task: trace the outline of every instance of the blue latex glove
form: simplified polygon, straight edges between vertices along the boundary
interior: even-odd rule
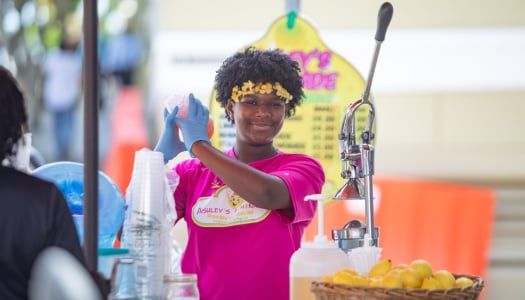
[[[181,129],[184,143],[191,157],[195,157],[191,150],[191,148],[196,141],[204,141],[210,144],[207,131],[207,126],[209,118],[209,109],[203,105],[199,99],[195,98],[193,94],[189,93],[188,110],[186,117],[182,118],[175,116],[175,121]]]
[[[165,108],[164,111],[164,128],[162,133],[154,149],[154,151],[162,152],[164,156],[164,162],[166,163],[170,160],[176,156],[181,152],[186,150],[184,143],[180,140],[179,135],[178,129],[176,126],[175,120],[179,109],[178,107],[174,107],[174,108],[170,114]]]

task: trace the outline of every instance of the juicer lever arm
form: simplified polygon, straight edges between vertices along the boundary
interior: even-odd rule
[[[389,25],[392,18],[393,12],[393,7],[391,3],[387,2],[386,2],[382,4],[378,13],[378,23],[376,31],[375,40],[380,42],[384,41],[387,29]]]
[[[376,37],[375,35],[376,45],[369,73],[364,92],[362,98],[363,102],[368,102],[368,99],[371,87],[372,82],[374,75],[381,44],[385,40],[386,31],[391,20],[393,12],[393,7],[389,2],[385,2],[381,7],[378,14],[378,27],[376,31]]]

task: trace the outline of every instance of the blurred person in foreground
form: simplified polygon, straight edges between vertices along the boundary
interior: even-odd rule
[[[22,137],[27,127],[27,115],[23,95],[15,79],[8,70],[0,65],[0,160],[2,164],[0,168],[0,236],[2,240],[0,244],[0,299],[28,299],[28,285],[32,268],[35,260],[42,250],[51,246],[60,247],[68,251],[84,265],[84,259],[82,250],[69,208],[63,195],[53,183],[39,179],[14,168],[16,154],[23,146]]]
[[[165,114],[165,126],[155,150],[163,153],[167,162],[186,148],[193,159],[181,161],[174,168],[181,179],[174,193],[177,215],[177,220],[184,219],[187,225],[188,241],[181,262],[182,273],[197,273],[201,300],[220,299],[284,300],[289,298],[289,265],[291,256],[299,247],[304,230],[314,217],[316,205],[313,201],[304,201],[305,195],[321,193],[325,178],[322,165],[309,155],[285,153],[275,147],[273,141],[280,131],[286,118],[292,116],[304,95],[299,65],[287,55],[277,50],[257,50],[249,48],[226,59],[218,70],[215,79],[216,99],[225,110],[227,118],[236,128],[236,136],[234,146],[224,152],[211,145],[207,135],[208,109],[190,93],[188,112],[185,118],[178,118],[176,108],[169,114]],[[184,143],[179,138],[176,126],[181,127]]]

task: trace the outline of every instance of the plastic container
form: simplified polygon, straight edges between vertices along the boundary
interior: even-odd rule
[[[334,241],[330,241],[324,234],[324,207],[323,200],[328,199],[328,195],[310,195],[305,197],[305,201],[312,200],[318,201],[318,234],[314,237],[314,241],[306,241],[301,243],[301,247],[292,255],[290,262],[290,300],[316,300],[315,294],[310,291],[312,282],[318,280],[323,276],[332,274],[341,269],[350,265],[348,256],[344,251],[340,249]]]
[[[136,290],[136,284],[134,270],[134,260],[129,257],[123,257],[115,260],[111,273],[110,286],[110,292],[107,299],[110,300],[139,300]]]
[[[189,96],[186,92],[175,92],[166,99],[165,107],[169,114],[177,105],[179,108],[178,117],[182,119],[186,117],[188,110],[188,106]],[[212,137],[214,131],[214,127],[213,120],[210,115],[207,126],[208,139]]]
[[[112,269],[117,259],[124,257],[129,256],[129,250],[125,248],[98,248],[98,257],[97,268],[98,272],[102,274],[105,279],[110,279]]]
[[[63,194],[74,219],[80,241],[83,243],[83,223],[84,219],[83,214],[84,186],[84,164],[75,162],[63,161],[46,164],[34,170],[31,174],[37,177],[48,180],[56,184],[58,188]],[[111,178],[101,171],[98,171],[98,248],[112,248],[117,234],[123,223],[125,212],[125,203],[123,195],[118,187]]]
[[[199,300],[200,298],[197,281],[197,274],[174,274],[172,275],[166,275],[164,278],[164,300]]]

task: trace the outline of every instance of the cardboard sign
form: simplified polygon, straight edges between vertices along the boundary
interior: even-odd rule
[[[303,103],[297,107],[295,116],[286,120],[281,132],[274,141],[275,146],[285,152],[294,153],[305,153],[318,159],[323,166],[326,174],[326,183],[323,192],[333,195],[341,187],[345,180],[341,178],[341,163],[338,137],[347,107],[362,96],[365,84],[364,80],[355,67],[327,47],[322,41],[314,27],[304,19],[291,15],[285,15],[274,22],[270,27],[267,33],[259,40],[247,45],[260,49],[279,49],[288,54],[299,63],[302,69],[305,97]],[[230,148],[233,144],[235,139],[235,129],[227,120],[223,109],[216,101],[212,100],[210,104],[210,111],[215,123],[216,133],[212,138],[212,143],[217,147],[224,149]],[[364,129],[368,116],[368,107],[363,106],[355,113],[355,123],[358,143],[360,132]],[[217,91],[213,90],[211,99],[214,99]]]

